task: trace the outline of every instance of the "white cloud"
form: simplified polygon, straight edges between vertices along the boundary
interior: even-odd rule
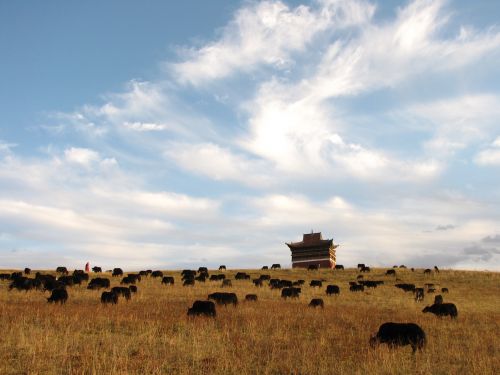
[[[163,124],[150,123],[134,122],[133,123],[125,122],[123,126],[131,130],[142,132],[156,131],[160,131],[164,130],[168,128],[167,125]]]
[[[265,1],[240,9],[233,20],[223,31],[220,39],[197,50],[190,51],[189,58],[185,61],[172,66],[178,78],[182,81],[197,84],[228,76],[237,71],[251,71],[261,64],[271,65],[277,67],[288,66],[293,52],[302,51],[318,33],[365,23],[371,18],[374,12],[374,6],[365,2],[351,0],[347,1],[336,1],[319,1],[319,8],[315,9],[302,5],[292,9],[280,1]]]
[[[72,147],[64,151],[66,160],[73,163],[81,164],[87,167],[93,163],[100,159],[99,153],[93,150],[85,148],[78,148]]]
[[[500,136],[492,143],[490,148],[481,151],[475,156],[474,160],[476,164],[483,166],[500,166]]]
[[[186,170],[208,177],[215,180],[225,180],[236,181],[248,186],[268,186],[272,183],[272,179],[269,173],[270,165],[261,160],[256,159],[252,159],[240,154],[236,154],[230,150],[211,143],[197,144],[189,144],[182,143],[178,144],[171,144],[165,153],[165,156],[174,161],[181,167]]]

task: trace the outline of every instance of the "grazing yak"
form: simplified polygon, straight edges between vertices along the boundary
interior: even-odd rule
[[[434,266],[434,271],[437,273],[439,273],[439,268],[436,266]]]
[[[95,267],[92,267],[92,271],[95,273],[102,273],[102,268],[97,266],[93,266]]]
[[[264,270],[268,270],[270,268],[268,266],[264,266],[260,269]]]
[[[270,275],[266,274],[261,274],[259,277],[260,280],[269,280],[271,279]]]
[[[192,307],[188,309],[187,315],[190,316],[196,316],[203,315],[216,318],[216,311],[215,304],[211,301],[204,301],[198,300],[193,303]]]
[[[432,271],[430,270],[432,269],[425,269],[424,271],[424,275],[430,275]]]
[[[220,265],[219,267],[219,271],[226,271],[226,265]]]
[[[419,302],[424,300],[424,289],[422,288],[415,288],[415,301]]]
[[[101,295],[101,303],[104,304],[117,304],[118,302],[118,295],[115,293],[111,291],[110,292],[104,291]]]
[[[259,278],[260,279],[253,279],[252,281],[254,285],[258,287],[262,287],[263,285],[263,280]]]
[[[360,292],[364,291],[364,287],[363,285],[359,285],[355,284],[356,285],[351,285],[349,289],[352,292]]]
[[[163,272],[158,270],[155,270],[157,271],[153,271],[151,274],[151,277],[155,278],[162,277],[163,277]]]
[[[198,273],[208,273],[208,268],[206,267],[199,267],[198,269]]]
[[[281,265],[279,264],[272,264],[271,269],[275,270],[276,269],[281,269]]]
[[[371,267],[365,266],[361,268],[360,271],[361,272],[369,272],[371,271],[370,268]]]
[[[414,284],[402,283],[398,283],[400,284],[395,284],[395,287],[403,290],[406,292],[414,292],[415,290],[415,286]]]
[[[208,300],[214,300],[217,304],[224,305],[233,304],[235,307],[238,303],[238,299],[235,293],[217,292],[208,295]]]
[[[123,296],[127,301],[131,299],[131,290],[127,287],[117,287],[119,286],[111,288],[111,292],[112,292],[119,296]]]
[[[193,279],[186,279],[185,281],[184,279],[183,286],[194,286],[195,284],[195,280]]]
[[[15,279],[14,279],[9,286],[9,290],[15,289],[20,290],[28,291],[34,288],[34,284],[33,283],[34,279],[32,279],[24,277],[19,277]]]
[[[365,267],[365,264],[359,264],[358,263],[357,268],[360,269]]]
[[[398,323],[388,322],[381,325],[376,335],[371,337],[369,341],[371,347],[374,347],[378,344],[385,343],[389,345],[389,347],[402,346],[411,345],[414,354],[418,348],[420,350],[426,345],[426,336],[424,331],[417,324],[411,323]]]
[[[245,301],[257,301],[257,299],[258,299],[256,294],[247,294],[245,297]]]
[[[441,293],[449,293],[449,292],[448,288],[444,287],[446,288],[441,288]]]
[[[29,275],[31,274],[31,269],[26,267],[24,270],[24,274]]]
[[[319,298],[314,298],[310,301],[309,306],[314,308],[319,307],[324,308],[324,303],[323,299]]]
[[[137,293],[138,289],[137,290],[137,286],[134,285],[130,285],[129,288],[131,293]]]
[[[376,281],[367,280],[363,280],[358,282],[359,284],[364,286],[366,288],[377,288],[378,284]]]
[[[250,275],[246,274],[248,273],[242,272],[237,272],[235,276],[235,280],[245,280],[250,279]]]
[[[123,270],[120,268],[114,268],[112,272],[112,276],[114,277],[123,276]]]
[[[170,276],[164,276],[162,279],[162,280],[161,284],[170,285],[174,285],[174,277]]]
[[[51,296],[47,298],[47,302],[50,303],[55,302],[53,303],[58,303],[58,301],[61,305],[63,304],[67,301],[68,297],[68,293],[67,293],[66,289],[55,289],[53,290],[52,291]]]
[[[335,268],[333,269],[338,270],[344,270],[344,266],[342,265],[335,265]]]
[[[385,275],[388,276],[396,276],[396,271],[394,269],[390,269],[386,271]],[[396,265],[395,267],[397,267]]]
[[[66,267],[60,266],[56,268],[56,273],[60,273],[66,275],[68,274],[68,271]]]
[[[89,283],[87,287],[87,289],[94,289],[109,288],[110,286],[110,280],[106,278],[93,278]]]
[[[458,312],[456,306],[452,303],[443,303],[439,304],[434,304],[430,306],[426,306],[421,312],[425,313],[429,312],[436,315],[437,316],[449,316],[453,319],[457,318],[458,314]]]
[[[297,298],[299,297],[301,292],[301,288],[291,287],[286,287],[288,288],[283,288],[281,292],[281,297],[286,299],[286,298],[290,297],[291,298]]]
[[[339,286],[335,285],[327,285],[326,292],[327,295],[340,294],[340,290]]]
[[[322,281],[320,280],[311,280],[310,285],[310,287],[322,287]]]
[[[136,283],[136,279],[133,277],[125,276],[127,277],[122,278],[121,282],[119,283],[123,285],[124,284],[134,284]]]
[[[434,304],[442,304],[443,302],[443,297],[440,295],[436,295],[434,299]]]

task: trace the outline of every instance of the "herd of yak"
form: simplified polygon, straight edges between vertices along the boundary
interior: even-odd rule
[[[0,280],[10,281],[9,290],[15,289],[24,291],[35,290],[50,291],[51,295],[47,298],[48,302],[64,304],[68,298],[67,288],[76,285],[87,283],[87,288],[92,290],[109,289],[102,292],[101,297],[101,304],[117,304],[120,297],[129,300],[134,293],[138,290],[136,285],[144,277],[156,278],[161,280],[161,284],[174,285],[175,281],[173,276],[164,275],[162,271],[147,270],[136,273],[128,273],[125,277],[122,269],[116,268],[106,272],[111,272],[113,277],[121,277],[121,286],[111,287],[110,279],[103,277],[89,278],[89,274],[81,270],[76,270],[70,275],[66,267],[57,267],[56,272],[58,276],[36,272],[35,277],[30,277],[32,273],[28,267],[22,272],[4,273],[0,274]],[[422,349],[426,342],[426,336],[421,327],[413,323],[395,323],[389,322],[381,325],[376,335],[370,338],[370,345],[374,346],[379,343],[385,343],[391,346],[411,345],[414,354],[417,349]],[[244,272],[239,272],[235,274],[234,280],[250,280],[257,288],[266,285],[272,289],[280,290],[282,299],[299,297],[306,282],[302,280],[295,281],[273,278],[268,274],[262,274],[257,278],[251,279],[250,275]],[[238,296],[231,292],[216,292],[208,295],[207,300],[196,300],[187,312],[188,316],[197,316],[202,315],[216,318],[216,305],[238,305]],[[232,287],[232,281],[225,275],[226,267],[221,265],[218,273],[210,275],[206,267],[201,267],[197,270],[182,270],[181,275],[182,286],[192,286],[197,282],[213,281],[220,282],[223,288]],[[424,314],[429,312],[438,316],[448,316],[455,319],[458,314],[456,306],[452,303],[444,303],[442,295],[435,295],[434,304],[423,309]],[[416,301],[423,301],[424,293],[436,293],[435,284],[427,283],[419,289],[414,284],[398,283],[394,286],[406,292],[413,293]],[[364,280],[364,275],[358,275],[356,281],[349,282],[349,292],[362,292],[368,288],[376,288],[385,282],[381,280]],[[340,287],[336,285],[327,285],[325,291],[327,296],[340,295]],[[322,298],[313,298],[309,304],[310,308],[324,307],[324,302]],[[313,279],[309,283],[310,288],[322,288],[325,281]],[[363,264],[358,264],[358,270],[363,273],[370,272],[370,268]],[[257,294],[247,294],[244,301],[257,301]],[[385,272],[387,276],[396,276],[395,266]],[[434,270],[428,269],[424,270],[424,274],[438,273],[439,269],[434,266]],[[103,271],[100,267],[93,267],[92,272],[97,275]],[[279,264],[273,264],[270,269],[277,269],[281,268]],[[345,268],[341,265],[336,265],[335,270],[341,270]],[[308,270],[318,270],[317,266],[311,265]],[[447,293],[448,288],[440,288],[442,294]],[[266,265],[261,270],[269,270]],[[398,268],[407,268],[403,264]]]

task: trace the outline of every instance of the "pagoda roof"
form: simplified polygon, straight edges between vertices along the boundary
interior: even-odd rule
[[[287,243],[286,244],[290,249],[295,248],[306,248],[319,246],[320,247],[330,247],[333,243],[333,239],[323,239],[321,232],[313,233],[303,234],[303,240],[299,242],[295,242]],[[335,248],[339,245],[334,245]]]

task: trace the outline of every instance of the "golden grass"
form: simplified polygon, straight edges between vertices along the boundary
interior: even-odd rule
[[[205,299],[210,292],[221,290],[219,282],[198,283],[193,287],[181,287],[179,272],[164,272],[175,276],[176,286],[162,286],[159,279],[144,279],[138,285],[139,293],[128,302],[121,300],[117,306],[102,306],[99,301],[101,292],[86,290],[84,286],[69,287],[69,300],[65,306],[47,304],[48,293],[8,291],[8,281],[0,281],[0,326],[2,330],[0,349],[0,374],[319,374],[497,374],[500,368],[500,273],[445,270],[431,276],[424,276],[422,271],[397,270],[399,279],[419,285],[429,281],[450,289],[450,294],[444,294],[445,302],[455,302],[460,313],[457,320],[420,313],[424,306],[433,302],[433,294],[426,295],[425,303],[415,303],[412,294],[394,288],[395,278],[383,276],[385,270],[375,269],[364,279],[383,279],[387,284],[364,293],[350,293],[347,282],[355,279],[358,271],[350,269],[343,271],[279,270],[275,271],[245,270],[254,277],[264,273],[289,280],[323,278],[341,287],[340,297],[326,297],[324,288],[314,289],[304,285],[300,300],[281,300],[279,291],[255,287],[248,281],[233,281],[233,288],[223,288],[237,294],[241,302],[237,307],[217,307],[217,318],[188,318],[185,313],[196,299]],[[428,342],[425,350],[413,356],[409,346],[390,350],[385,344],[371,350],[367,340],[386,321],[418,323],[427,334]],[[325,309],[310,309],[307,305],[313,297],[321,297],[325,302]],[[260,301],[246,303],[242,300],[247,293],[256,293]],[[119,279],[106,274],[112,281],[112,286],[118,285]],[[237,270],[224,272],[232,279]]]

